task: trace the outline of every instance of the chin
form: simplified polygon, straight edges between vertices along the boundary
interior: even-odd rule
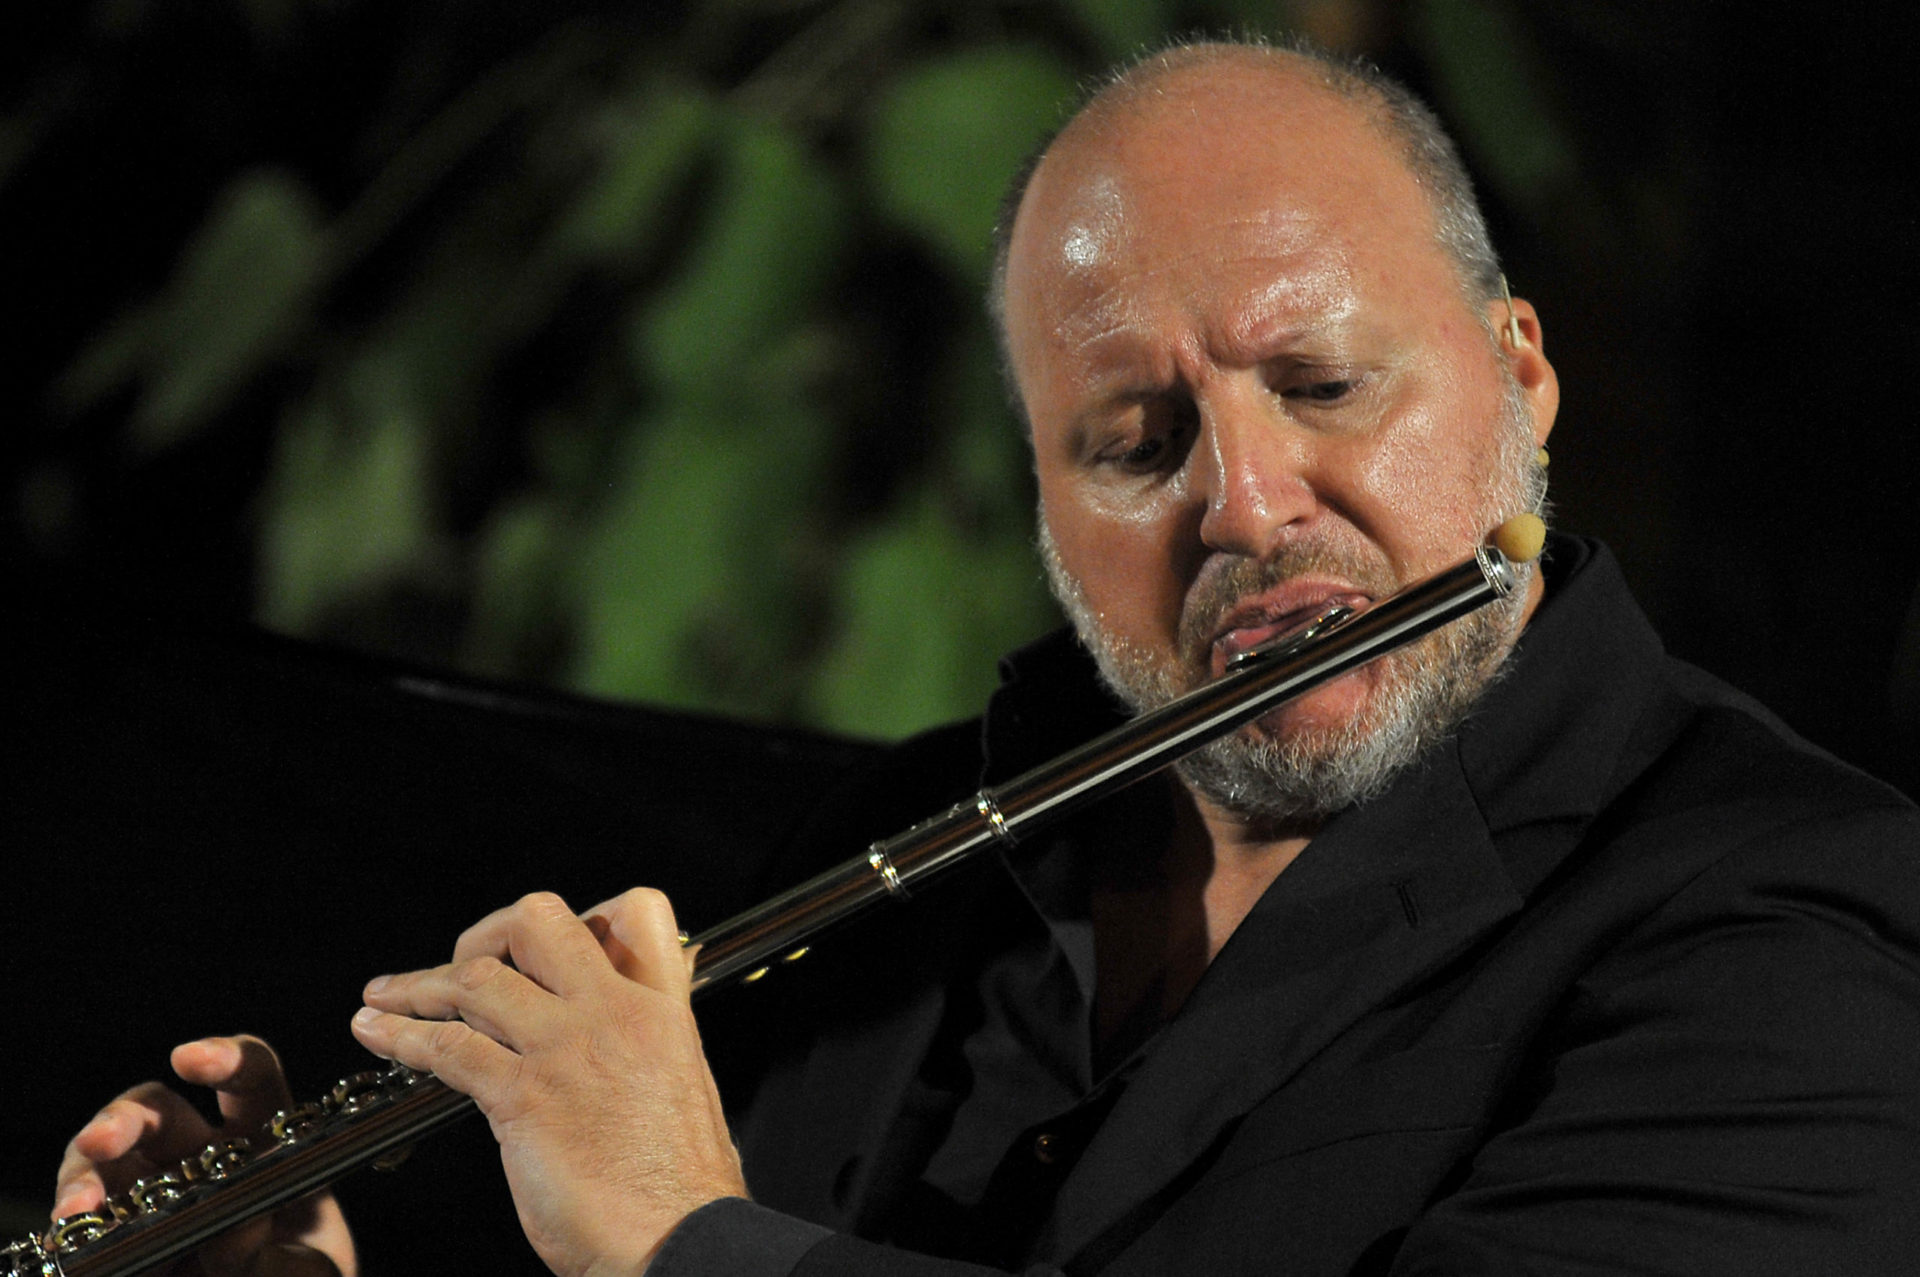
[[[1453,733],[1479,694],[1494,679],[1511,632],[1498,616],[1484,611],[1450,632],[1444,631],[1325,686],[1263,717],[1256,725],[1196,751],[1176,766],[1183,780],[1198,795],[1254,824],[1309,830],[1342,811],[1380,796],[1393,780]]]
[[[1314,741],[1350,737],[1357,727],[1363,733],[1378,712],[1376,680],[1371,669],[1349,674],[1271,711],[1240,731],[1241,738],[1312,750]]]

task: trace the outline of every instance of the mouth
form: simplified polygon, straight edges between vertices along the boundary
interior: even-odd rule
[[[1238,655],[1314,620],[1330,606],[1339,605],[1360,613],[1372,604],[1371,596],[1340,583],[1293,581],[1236,606],[1220,624],[1211,642],[1210,670],[1213,677],[1220,678]]]

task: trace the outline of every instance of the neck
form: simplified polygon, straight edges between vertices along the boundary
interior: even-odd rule
[[[1199,849],[1205,869],[1202,901],[1207,927],[1207,955],[1210,962],[1273,881],[1300,855],[1318,829],[1317,825],[1291,825],[1279,828],[1257,823],[1223,809],[1203,797],[1189,794],[1187,804],[1204,842]]]
[[[1137,1030],[1144,1018],[1158,1024],[1174,1014],[1265,890],[1308,844],[1312,829],[1261,830],[1216,808],[1178,784],[1168,784],[1175,820],[1164,855],[1152,861],[1105,865],[1092,891],[1097,975],[1095,1030],[1102,1043],[1128,1026]]]

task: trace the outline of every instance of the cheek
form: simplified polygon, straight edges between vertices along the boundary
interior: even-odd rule
[[[1116,500],[1111,495],[1078,493],[1068,498],[1049,498],[1044,502],[1050,528],[1063,566],[1079,583],[1085,599],[1109,627],[1134,639],[1175,633],[1185,589],[1181,568],[1183,560],[1177,501]]]
[[[1486,505],[1496,450],[1493,430],[1461,412],[1442,413],[1426,407],[1414,407],[1397,415],[1391,426],[1372,439],[1370,452],[1358,468],[1361,492],[1373,526],[1371,530],[1403,570],[1420,575],[1462,555],[1487,532],[1479,523]]]

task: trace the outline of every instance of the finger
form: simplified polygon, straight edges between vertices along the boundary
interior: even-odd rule
[[[98,1161],[76,1152],[74,1143],[69,1143],[57,1172],[50,1218],[58,1219],[98,1208],[106,1199],[109,1192]]]
[[[588,928],[560,896],[550,893],[535,893],[524,898],[509,912],[507,935],[509,957],[514,966],[542,986],[563,997],[571,997],[595,988],[607,973],[608,960]]]
[[[456,941],[452,959],[456,962],[482,956],[489,956],[504,959],[508,958],[507,919],[515,905],[496,910],[463,931]]]
[[[255,1257],[253,1265],[248,1270],[248,1277],[339,1277],[340,1269],[322,1252],[311,1247],[294,1243],[274,1243],[262,1249]]]
[[[456,960],[483,955],[502,958],[549,990],[566,997],[590,987],[607,965],[596,941],[565,901],[554,893],[534,893],[485,918],[462,935],[456,946]]]
[[[510,905],[492,912],[468,928],[456,940],[454,962],[480,956],[489,956],[511,961],[511,935],[516,922],[529,908],[555,908],[564,916],[573,916],[564,901],[552,893],[531,893]]]
[[[558,997],[496,958],[483,956],[428,970],[378,978],[367,985],[362,995],[369,1008],[422,1020],[462,1020],[495,1041],[521,1052],[542,1041],[561,1007]]]
[[[377,1055],[419,1070],[431,1072],[452,1088],[472,1097],[489,1115],[502,1100],[520,1066],[520,1056],[461,1020],[424,1021],[367,1007],[355,1014],[350,1027],[357,1040]]]
[[[213,1133],[199,1113],[183,1098],[155,1081],[130,1089],[103,1108],[69,1141],[56,1174],[55,1217],[95,1208],[113,1190],[203,1146]]]
[[[184,1080],[216,1089],[219,1110],[228,1124],[250,1129],[267,1121],[274,1111],[292,1106],[292,1095],[277,1055],[264,1040],[248,1035],[202,1039],[175,1047],[170,1060],[177,1074]]]
[[[681,934],[669,898],[653,888],[634,888],[588,912],[589,923],[604,919],[603,949],[614,968],[629,979],[675,997],[688,997],[691,981],[691,960],[681,941]]]

